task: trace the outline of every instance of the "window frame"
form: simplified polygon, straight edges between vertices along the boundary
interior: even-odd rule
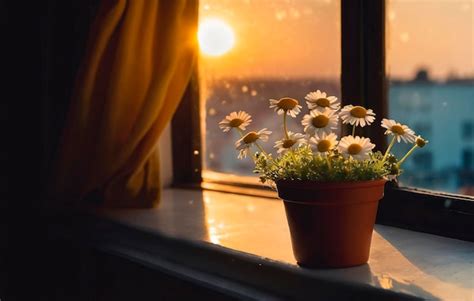
[[[386,65],[385,24],[386,0],[341,0],[341,84],[342,100],[350,99],[352,104],[362,105],[373,109],[381,116],[388,116]],[[392,183],[386,183],[384,200],[380,201],[376,223],[465,240],[474,242],[474,197],[458,195],[407,187],[398,187]],[[199,95],[198,71],[196,67],[181,103],[172,119],[173,179],[173,187],[215,190],[276,198],[276,193],[254,184],[215,180],[203,182],[202,172],[202,156],[201,133],[203,132],[200,113],[201,107]],[[365,128],[365,133],[383,150],[387,145],[382,127]]]

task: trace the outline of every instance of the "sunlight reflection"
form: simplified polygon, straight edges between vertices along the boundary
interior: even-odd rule
[[[204,191],[203,194],[204,203],[205,221],[210,242],[219,245],[253,254],[264,254],[273,259],[294,263],[294,258],[292,253],[289,233],[285,218],[283,205],[272,200],[250,197],[234,194],[226,194],[225,200],[212,199],[216,192]],[[273,231],[267,231],[270,227]]]
[[[454,263],[443,260],[444,253],[440,249],[439,260],[435,262],[433,257],[429,262],[424,256],[426,249],[436,249],[437,244],[428,238],[424,241],[419,241],[416,246],[406,247],[407,237],[402,235],[417,235],[412,234],[407,231],[401,234],[399,230],[395,230],[389,227],[376,226],[374,233],[373,240],[377,247],[372,249],[369,264],[375,280],[377,280],[379,286],[385,289],[393,289],[408,293],[428,296],[430,299],[437,300],[432,296],[443,295],[443,292],[453,292],[453,300],[457,297],[463,296],[466,292],[461,283],[455,283],[447,281],[443,281],[443,275]],[[390,260],[385,260],[383,254],[390,254]],[[403,275],[403,277],[395,277],[395,275]],[[429,285],[436,282],[436,286]],[[436,263],[436,268],[431,268]],[[452,271],[456,272],[455,266]]]
[[[378,279],[378,281],[381,287],[385,289],[389,289],[393,288],[393,285],[392,278],[387,275],[382,275],[377,277]]]
[[[209,226],[209,237],[211,242],[215,244],[219,244],[220,242],[218,232],[216,228],[211,226],[210,228]]]

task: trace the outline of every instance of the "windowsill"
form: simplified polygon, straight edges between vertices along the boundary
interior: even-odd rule
[[[161,205],[156,209],[110,210],[103,211],[99,215],[130,229],[138,230],[160,239],[155,247],[147,237],[148,246],[141,250],[170,262],[215,275],[222,275],[231,280],[284,296],[303,294],[308,298],[313,294],[332,297],[349,293],[380,294],[397,298],[412,296],[427,299],[471,300],[474,296],[474,243],[379,225],[375,226],[369,263],[358,267],[343,269],[307,269],[297,266],[292,253],[290,238],[282,203],[272,199],[209,191],[169,189],[163,192]],[[102,238],[109,240],[102,245],[110,248],[114,243],[112,232],[105,232]],[[120,247],[132,248],[134,243],[125,243],[126,239],[119,235]]]

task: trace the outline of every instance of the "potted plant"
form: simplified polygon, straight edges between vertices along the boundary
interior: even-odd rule
[[[301,111],[302,107],[296,99],[286,97],[279,99],[270,99],[270,106],[278,115],[282,116],[282,139],[275,142],[276,156],[264,150],[260,142],[266,142],[272,132],[265,128],[258,131],[245,131],[252,121],[250,115],[242,111],[231,113],[222,120],[219,125],[224,132],[235,130],[241,135],[235,144],[239,159],[243,159],[250,154],[255,164],[254,172],[260,174],[260,180],[277,189],[279,197],[283,200],[291,236],[293,251],[298,264],[309,267],[346,267],[360,265],[368,261],[371,239],[379,200],[383,197],[384,185],[387,180],[395,180],[402,172],[401,166],[414,150],[425,146],[427,141],[417,135],[408,127],[393,120],[383,119],[380,125],[386,129],[385,134],[392,136],[391,141],[385,152],[373,151],[375,146],[368,138],[357,135],[357,128],[371,125],[375,120],[375,112],[360,106],[347,105],[341,108],[338,99],[318,90],[310,93],[305,97],[309,112],[302,118],[303,133],[293,133],[287,129],[288,116],[295,119]],[[395,144],[401,142],[413,144],[412,148],[400,160],[390,153]],[[351,134],[339,138],[344,125],[348,126]],[[254,146],[255,153],[250,152]]]

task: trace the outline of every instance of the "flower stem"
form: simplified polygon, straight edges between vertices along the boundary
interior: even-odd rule
[[[283,118],[283,123],[285,135],[285,137],[288,141],[289,137],[287,127],[287,111],[284,111]]]
[[[354,123],[352,130],[352,136],[356,135],[355,134],[356,125]]]
[[[328,163],[329,170],[332,170],[332,165],[330,161],[329,156],[330,155],[326,154],[327,163]]]
[[[265,151],[258,143],[258,142],[255,141],[254,143],[257,148],[265,155],[268,156],[268,155]]]
[[[237,127],[235,129],[237,130],[241,137],[241,139],[244,135],[244,134],[243,130]]]
[[[396,139],[396,136],[394,135],[385,153],[381,162],[382,162],[382,164],[384,163],[394,144]]]
[[[397,165],[399,168],[409,156],[413,153],[416,148],[417,148],[419,147],[415,144],[406,154],[398,163]]]

